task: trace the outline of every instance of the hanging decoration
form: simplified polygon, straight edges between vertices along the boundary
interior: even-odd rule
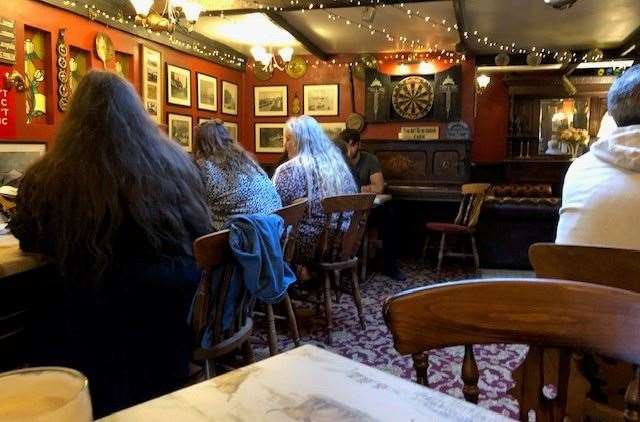
[[[496,65],[499,66],[507,66],[510,62],[510,57],[507,53],[503,52],[499,52],[496,56],[494,60]]]
[[[602,59],[604,55],[602,50],[598,48],[594,48],[590,50],[583,56],[583,60],[589,62],[596,62],[602,60]]]
[[[295,79],[298,79],[302,77],[306,74],[308,67],[307,61],[303,57],[299,56],[294,56],[292,60],[288,62],[285,66],[285,70],[288,76]]]
[[[294,96],[291,109],[293,115],[299,115],[301,111],[301,103],[297,93],[295,93]]]
[[[105,33],[101,32],[96,35],[95,44],[96,54],[100,59],[103,63],[103,68],[106,69],[107,67],[107,62],[109,62],[114,58],[115,54],[115,50],[112,42],[109,36]]]
[[[526,61],[529,66],[539,66],[542,62],[542,55],[534,52],[530,52],[526,57]]]
[[[65,40],[65,35],[66,29],[60,29],[58,34],[57,49],[56,47],[57,57],[58,102],[58,107],[61,112],[65,112],[68,108],[69,104],[69,83],[68,58],[69,50]]]

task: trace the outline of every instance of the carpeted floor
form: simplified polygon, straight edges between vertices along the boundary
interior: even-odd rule
[[[324,344],[326,334],[323,317],[309,316],[298,321],[303,343],[319,346],[349,358],[408,379],[415,378],[410,357],[401,357],[393,347],[391,337],[382,317],[382,304],[388,296],[410,288],[472,277],[462,269],[454,269],[437,276],[422,263],[404,263],[403,269],[409,278],[406,282],[398,282],[381,275],[375,275],[361,285],[367,327],[366,331],[361,331],[352,297],[343,294],[339,303],[334,303],[333,346]],[[526,346],[516,345],[489,345],[485,346],[475,346],[474,350],[480,371],[480,405],[510,417],[517,418],[518,403],[506,394],[513,385],[511,373],[523,360],[527,350]],[[460,373],[463,353],[463,347],[453,347],[432,352],[429,359],[429,381],[432,388],[457,397],[462,397]],[[257,326],[258,341],[254,346],[258,360],[269,356],[263,327]],[[280,351],[292,348],[293,344],[287,334],[286,325],[278,326]]]

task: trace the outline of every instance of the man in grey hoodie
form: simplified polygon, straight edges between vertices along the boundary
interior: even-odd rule
[[[585,154],[576,160],[570,167],[565,178],[560,219],[557,231],[556,243],[640,250],[640,65],[636,65],[624,72],[621,77],[614,82],[608,94],[608,109],[618,127],[592,145],[589,153]]]

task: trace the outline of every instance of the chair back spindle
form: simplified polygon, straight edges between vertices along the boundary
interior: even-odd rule
[[[290,205],[275,211],[274,213],[278,215],[283,219],[285,228],[282,241],[283,254],[285,262],[291,263],[295,253],[296,243],[298,236],[301,221],[308,207],[308,198],[299,198]]]
[[[478,183],[473,184],[466,184],[462,185],[461,190],[463,195],[457,215],[454,224],[465,226],[472,229],[477,224],[485,197],[490,184]]]

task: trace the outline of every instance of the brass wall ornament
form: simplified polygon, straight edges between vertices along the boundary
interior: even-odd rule
[[[9,90],[14,89],[18,92],[24,92],[26,89],[27,83],[24,76],[14,69],[10,74],[9,72],[5,73],[5,85]]]
[[[291,110],[293,115],[299,115],[301,111],[301,103],[297,93],[295,93],[293,101]]]
[[[107,63],[113,59],[115,55],[115,50],[112,41],[109,36],[105,33],[100,32],[96,36],[95,45],[96,49],[96,53],[103,63],[103,66],[106,70],[107,66]]]
[[[68,59],[69,49],[65,39],[65,35],[66,29],[59,29],[58,38],[56,50],[57,54],[57,69],[58,91],[57,90],[58,98],[58,107],[61,112],[65,112],[68,108],[69,104],[69,86]]]

